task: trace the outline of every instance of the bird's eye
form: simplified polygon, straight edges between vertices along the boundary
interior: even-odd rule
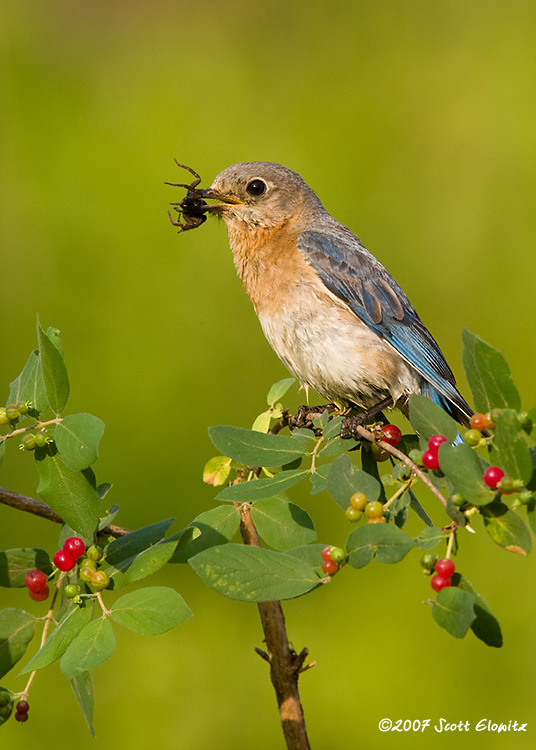
[[[255,179],[250,181],[246,187],[246,191],[253,196],[259,196],[265,193],[267,189],[266,183],[262,180],[258,179]]]

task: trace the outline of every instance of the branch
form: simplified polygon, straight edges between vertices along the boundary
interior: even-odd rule
[[[0,487],[0,503],[8,506],[46,519],[59,524],[65,523],[62,518],[46,504],[42,502],[11,491]],[[117,538],[129,533],[129,529],[113,525],[108,525],[102,529],[99,533],[106,534]]]
[[[289,645],[281,603],[277,601],[259,602],[258,607],[265,638],[267,653],[259,649],[255,649],[270,665],[271,680],[275,690],[282,727],[288,750],[309,750],[310,746],[307,735],[303,711],[298,689],[298,678],[308,653],[305,648],[299,655]],[[250,506],[246,504],[241,505],[237,503],[241,518],[240,528],[243,541],[247,545],[260,547],[257,530],[251,517]]]

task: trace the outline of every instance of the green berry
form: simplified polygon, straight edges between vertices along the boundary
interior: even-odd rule
[[[330,559],[334,562],[339,564],[345,561],[347,556],[345,550],[342,548],[333,547],[330,552]]]
[[[471,429],[466,431],[463,437],[464,442],[470,446],[478,446],[482,440],[482,436],[480,431],[476,429]]]
[[[65,587],[64,592],[65,597],[69,599],[72,599],[77,596],[80,592],[80,591],[79,587],[73,584],[70,584]]]
[[[89,566],[83,564],[80,569],[79,578],[83,581],[87,583],[92,583],[93,578],[96,574],[96,569]]]
[[[101,560],[103,556],[103,553],[101,549],[95,545],[91,545],[86,552],[88,559],[97,562]]]
[[[110,578],[108,574],[103,570],[99,570],[93,574],[93,577],[91,581],[91,586],[95,591],[99,591],[104,589],[108,587],[110,583]]]
[[[501,478],[497,484],[497,487],[502,494],[511,494],[517,491],[519,488],[515,480],[509,476],[506,475]]]
[[[6,415],[9,422],[15,422],[19,419],[21,415],[19,410],[16,405],[9,405],[6,409]]]
[[[383,504],[378,501],[370,501],[367,505],[365,509],[365,513],[368,518],[381,518],[383,515]]]
[[[436,563],[438,560],[438,555],[432,554],[427,552],[421,559],[421,564],[426,574],[431,574],[434,570]]]
[[[529,490],[525,490],[521,492],[520,492],[517,498],[520,504],[525,505],[529,504],[534,498],[534,497],[533,493]]]
[[[390,455],[389,452],[379,446],[375,442],[371,446],[371,454],[374,461],[378,462],[382,462],[388,460]]]
[[[17,408],[21,415],[27,414],[30,408],[31,407],[30,402],[20,402],[16,404],[16,408]]]
[[[350,506],[360,511],[363,511],[365,507],[368,502],[367,496],[362,492],[355,492],[350,498]]]
[[[356,523],[361,519],[362,515],[362,511],[355,508],[349,505],[345,512],[346,518],[352,523]]]
[[[42,447],[46,446],[48,441],[48,437],[46,432],[36,432],[34,438],[35,436],[35,441],[36,447]]]
[[[31,433],[27,433],[22,437],[20,446],[21,445],[23,449],[29,451],[34,450],[36,446],[36,442],[35,435]]]
[[[454,493],[451,498],[451,499],[453,503],[456,507],[461,507],[466,503],[465,499],[462,494],[458,493]]]
[[[9,423],[9,420],[6,413],[6,408],[4,407],[0,407],[0,425],[4,425]]]

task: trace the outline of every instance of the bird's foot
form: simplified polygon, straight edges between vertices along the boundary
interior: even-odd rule
[[[367,422],[373,418],[379,416],[383,418],[381,413],[383,409],[393,406],[393,398],[387,397],[369,409],[359,414],[345,417],[343,420],[341,428],[341,437],[344,439],[355,439],[359,441],[360,437],[356,430],[357,426],[365,426]]]
[[[314,429],[313,420],[320,418],[325,411],[332,413],[337,412],[337,406],[334,404],[326,404],[324,405],[315,406],[303,405],[299,407],[297,413],[289,418],[289,426],[290,430],[298,428]]]

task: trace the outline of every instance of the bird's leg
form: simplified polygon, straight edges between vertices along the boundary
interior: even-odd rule
[[[356,426],[364,426],[369,419],[378,415],[386,408],[393,406],[393,399],[389,396],[376,404],[372,407],[364,412],[357,415],[349,416],[344,419],[341,428],[341,437],[347,439],[353,438],[356,439],[360,439],[355,430]]]

